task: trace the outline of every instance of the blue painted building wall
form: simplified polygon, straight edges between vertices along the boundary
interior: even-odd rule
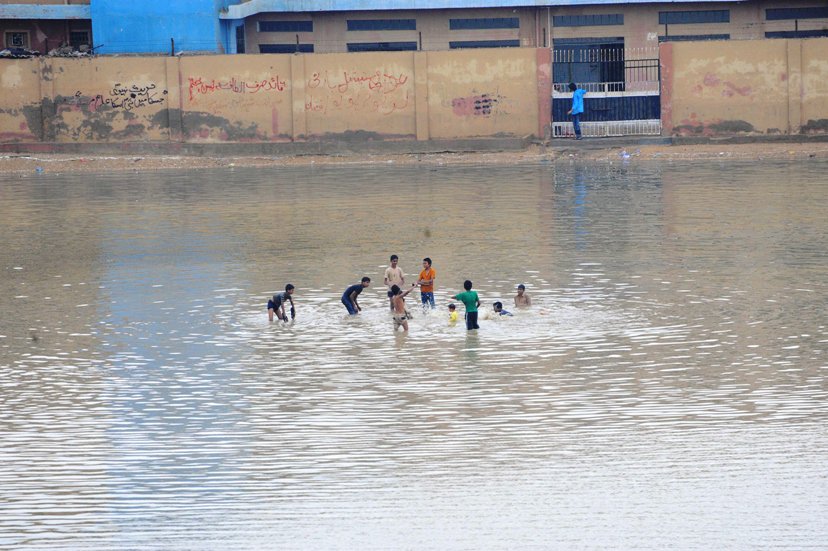
[[[92,29],[97,52],[103,54],[133,53],[156,54],[171,54],[171,38],[175,43],[175,52],[199,52],[226,53],[227,37],[223,34],[230,27],[219,19],[222,9],[235,2],[231,0],[91,0]]]

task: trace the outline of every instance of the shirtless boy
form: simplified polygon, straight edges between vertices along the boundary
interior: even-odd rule
[[[405,296],[409,294],[416,286],[414,283],[411,288],[403,292],[398,285],[393,285],[391,288],[393,312],[394,332],[401,326],[406,333],[408,330],[408,323],[409,315],[405,308]]]
[[[517,294],[514,298],[515,306],[517,308],[527,308],[531,306],[531,301],[530,296],[525,293],[525,285],[519,284],[517,288]]]
[[[391,255],[390,260],[390,265],[386,270],[384,276],[384,283],[388,289],[388,293],[390,309],[394,310],[393,297],[391,291],[391,286],[396,285],[401,288],[404,283],[404,274],[402,270],[398,265],[398,255]]]

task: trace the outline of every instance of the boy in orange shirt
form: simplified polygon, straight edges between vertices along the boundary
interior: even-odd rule
[[[430,258],[427,257],[423,259],[423,270],[420,272],[417,284],[420,285],[421,295],[421,300],[424,307],[428,305],[433,309],[435,308],[434,293],[434,281],[436,277],[436,272],[432,267],[432,262]]]

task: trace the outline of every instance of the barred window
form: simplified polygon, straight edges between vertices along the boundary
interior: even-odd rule
[[[260,53],[314,53],[314,44],[291,44],[287,43],[285,44],[259,44],[259,49]]]
[[[258,32],[313,32],[313,21],[290,21],[283,20],[279,21],[259,21],[258,26]]]
[[[519,40],[479,40],[477,41],[450,41],[449,44],[450,49],[479,48],[517,47],[521,46]]]
[[[376,42],[354,43],[347,43],[347,48],[348,52],[386,51],[417,51],[417,41],[402,41],[400,42]]]
[[[730,40],[730,34],[705,34],[703,35],[681,35],[659,36],[657,40],[660,42],[700,41],[711,40]]]
[[[471,30],[494,29],[519,29],[519,18],[514,17],[508,18],[476,18],[450,19],[450,30]]]
[[[713,23],[728,23],[730,20],[730,10],[700,10],[698,11],[679,11],[659,12],[659,24],[690,24]]]
[[[5,47],[10,48],[16,47],[17,48],[29,48],[29,33],[26,31],[9,31],[5,33]]]
[[[553,16],[553,26],[558,27],[600,26],[607,25],[624,25],[624,18],[623,14],[594,14],[592,15],[575,15]]]
[[[805,19],[809,19],[828,18],[828,7],[806,7],[804,8],[784,8],[766,9],[766,20],[782,20]]]
[[[384,30],[388,31],[401,30],[416,30],[416,19],[359,19],[355,20],[347,20],[347,31],[371,31]]]

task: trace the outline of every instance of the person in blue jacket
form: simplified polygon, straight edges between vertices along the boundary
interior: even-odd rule
[[[569,90],[573,93],[572,100],[572,106],[568,113],[572,116],[574,132],[576,136],[576,140],[582,140],[580,122],[580,117],[584,110],[584,105],[583,98],[586,92],[584,89],[579,89],[573,81],[569,85]]]

